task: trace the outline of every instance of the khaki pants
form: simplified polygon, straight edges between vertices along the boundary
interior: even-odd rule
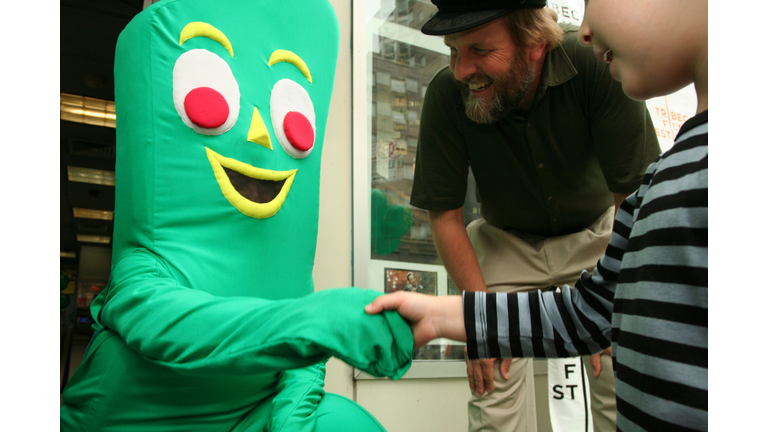
[[[582,270],[592,271],[608,245],[612,231],[614,209],[612,205],[608,210],[590,226],[574,234],[550,238],[498,229],[480,219],[469,224],[467,232],[478,257],[483,275],[489,292],[525,292],[552,286],[574,285]],[[512,359],[508,381],[502,378],[499,371],[499,363],[495,363],[493,392],[480,398],[472,396],[468,404],[469,432],[537,432],[535,397],[532,362],[527,359]],[[616,431],[616,419],[615,384],[610,356],[602,356],[602,372],[599,378],[594,378],[588,355],[584,358],[591,391],[592,416],[595,432]]]

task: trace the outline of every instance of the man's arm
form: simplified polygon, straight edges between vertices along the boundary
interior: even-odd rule
[[[430,224],[437,251],[447,271],[455,283],[460,292],[469,291],[488,291],[484,281],[477,256],[467,234],[463,217],[463,208],[440,212],[429,211]],[[493,366],[497,359],[495,358],[472,360],[465,358],[467,366],[467,373],[471,391],[481,396],[485,393],[489,393],[494,390]],[[504,378],[509,378],[508,373],[511,362],[511,359],[502,359],[500,366],[500,372]]]
[[[438,212],[432,211],[428,212],[434,242],[438,253],[447,271],[457,286],[460,292],[467,291],[481,291],[488,292],[485,284],[477,257],[467,234],[463,217],[463,207],[453,210]]]

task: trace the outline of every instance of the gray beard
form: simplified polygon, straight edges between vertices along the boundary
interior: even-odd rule
[[[493,123],[505,117],[518,108],[533,83],[535,74],[533,65],[529,65],[522,70],[518,70],[518,81],[513,80],[514,71],[510,70],[507,75],[493,81],[497,88],[491,101],[481,98],[472,97],[466,83],[458,82],[465,108],[465,113],[470,120],[480,124],[488,124]]]

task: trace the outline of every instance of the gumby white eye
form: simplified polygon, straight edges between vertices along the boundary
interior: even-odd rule
[[[270,101],[270,109],[273,128],[275,134],[283,149],[294,158],[298,159],[307,158],[314,147],[316,137],[315,114],[313,104],[307,92],[301,85],[289,79],[282,79],[275,84],[272,90]]]
[[[236,123],[240,107],[240,93],[238,84],[228,64],[219,56],[205,49],[194,49],[184,53],[177,59],[173,71],[173,101],[176,109],[185,124],[200,134],[209,135],[218,135],[226,132]]]

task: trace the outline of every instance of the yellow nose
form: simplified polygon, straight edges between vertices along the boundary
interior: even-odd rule
[[[273,150],[269,133],[263,120],[257,108],[255,106],[250,127],[247,136],[247,140],[261,145],[271,150]]]

